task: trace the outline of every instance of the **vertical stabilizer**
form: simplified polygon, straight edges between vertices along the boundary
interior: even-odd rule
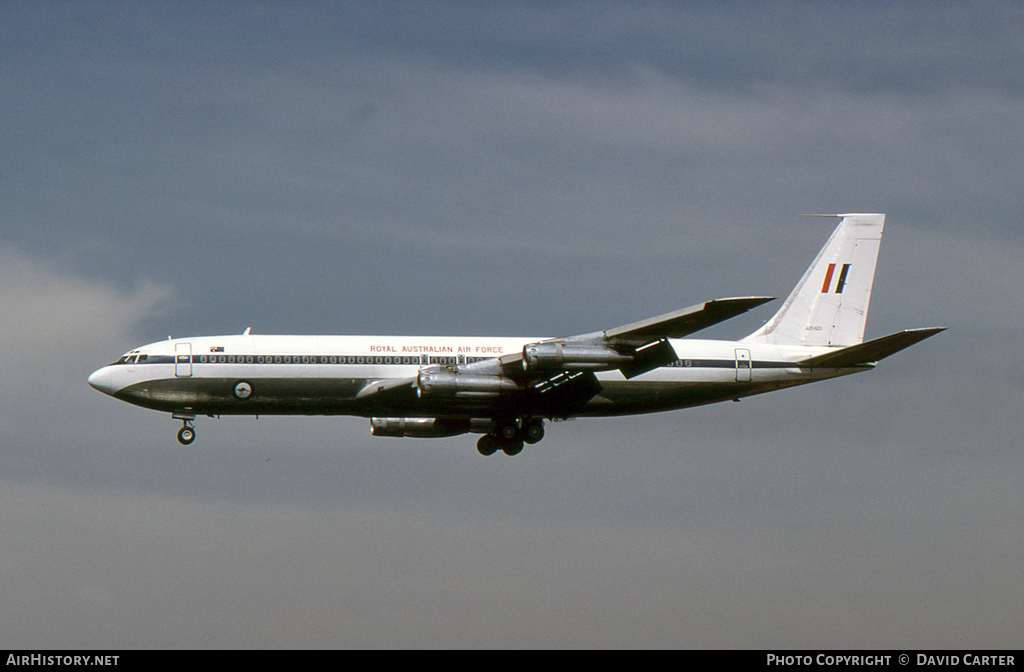
[[[885,214],[845,214],[834,232],[776,315],[761,328],[742,340],[766,343],[817,346],[848,346],[862,343],[876,264],[885,218]]]

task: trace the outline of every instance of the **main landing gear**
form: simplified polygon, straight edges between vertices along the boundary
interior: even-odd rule
[[[523,450],[524,444],[537,444],[544,436],[543,419],[523,419],[518,422],[514,421],[499,423],[494,432],[484,435],[478,440],[477,447],[479,452],[486,457],[492,455],[500,449],[508,456],[517,455]]]
[[[193,422],[196,415],[189,413],[174,413],[172,418],[182,420],[183,424],[182,428],[178,431],[177,436],[178,441],[183,445],[190,445],[195,439],[195,431]]]

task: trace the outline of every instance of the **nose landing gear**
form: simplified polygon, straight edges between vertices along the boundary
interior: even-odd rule
[[[195,440],[195,432],[193,427],[187,425],[184,426],[178,431],[177,436],[178,441],[183,445],[189,445]]]
[[[173,414],[172,418],[178,420],[182,420],[183,425],[177,434],[178,441],[183,445],[190,445],[195,439],[195,431],[193,422],[195,418],[195,414],[182,412]]]

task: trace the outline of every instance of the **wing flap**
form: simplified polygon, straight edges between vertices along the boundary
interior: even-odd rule
[[[599,394],[602,388],[594,373],[589,371],[576,371],[574,372],[561,372],[532,384],[530,388],[531,396],[528,403],[534,413],[547,416],[567,418],[582,410],[590,399]]]
[[[944,330],[946,328],[924,328],[907,330],[869,341],[799,361],[800,366],[812,368],[840,368],[872,364],[913,345]]]
[[[630,379],[659,367],[664,366],[678,359],[676,352],[667,338],[663,339],[636,349],[633,362],[619,367],[625,378]]]

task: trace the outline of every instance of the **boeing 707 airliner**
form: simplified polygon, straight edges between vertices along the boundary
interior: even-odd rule
[[[122,401],[168,413],[183,423],[177,438],[185,446],[195,439],[194,421],[197,415],[347,415],[369,417],[373,436],[427,438],[479,432],[478,452],[516,454],[545,437],[544,420],[651,413],[726,401],[869,370],[881,360],[944,329],[913,329],[865,342],[863,338],[885,214],[845,214],[838,226],[777,313],[757,331],[736,341],[692,339],[687,336],[773,300],[756,296],[719,299],[612,329],[559,338],[365,336],[284,336],[243,334],[165,340],[134,349],[89,376],[89,385]]]

